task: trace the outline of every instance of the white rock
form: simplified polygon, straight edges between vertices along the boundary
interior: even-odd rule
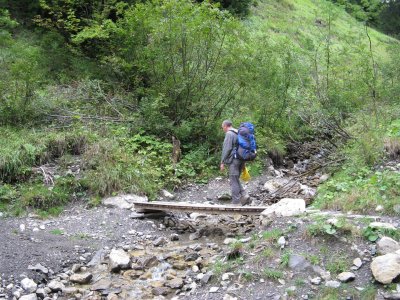
[[[119,269],[124,269],[129,267],[130,261],[130,257],[128,253],[127,253],[122,249],[112,249],[110,254],[109,257],[109,266],[110,270],[115,272],[121,270]]]
[[[206,218],[207,216],[207,215],[194,212],[195,213],[191,213],[190,216],[190,218],[194,220],[195,221],[199,218]]]
[[[47,287],[51,289],[52,292],[56,292],[61,291],[65,288],[65,285],[61,282],[57,280],[52,280],[48,285]]]
[[[20,231],[23,232],[27,229],[26,228],[25,224],[20,224],[19,227]]]
[[[375,222],[371,222],[369,225],[369,227],[375,229],[375,228],[378,229],[383,229],[396,230],[395,226],[389,223]]]
[[[331,280],[332,281],[327,281],[325,284],[326,287],[335,288],[339,288],[340,286],[340,282]]]
[[[356,268],[357,266],[357,269],[361,267],[362,265],[363,264],[361,259],[359,258],[357,258],[353,260],[353,264]]]
[[[234,297],[228,294],[225,294],[223,298],[223,300],[236,300],[239,298],[235,297]]]
[[[192,271],[196,273],[199,272],[199,267],[197,265],[193,265],[192,267]]]
[[[378,205],[375,209],[376,212],[380,212],[384,210],[384,207],[382,205]]]
[[[201,273],[197,275],[196,278],[198,280],[204,279],[203,278],[205,274],[203,273]]]
[[[33,232],[37,232],[41,230],[40,229],[36,227],[32,229]]]
[[[316,285],[320,285],[322,280],[321,277],[316,277],[314,278],[313,278],[309,281],[313,284]]]
[[[286,244],[286,241],[284,236],[281,236],[278,240],[277,242],[278,244],[283,249]]]
[[[274,215],[278,217],[282,216],[286,217],[287,216],[293,216],[298,215],[304,212],[305,212],[305,203],[304,199],[298,199],[284,198],[277,203],[270,206],[261,213],[262,216],[274,216]]]
[[[209,291],[211,293],[216,293],[219,289],[219,287],[211,287]]]
[[[45,230],[46,226],[45,225],[41,225],[39,227],[41,230]]]
[[[171,200],[175,198],[175,196],[171,193],[168,191],[164,189],[164,190],[161,191],[162,196],[166,198]]]
[[[228,272],[230,273],[224,273],[222,276],[222,280],[225,281],[229,280],[231,276],[234,276],[234,273]]]
[[[19,300],[36,300],[38,299],[36,294],[32,293],[32,294],[25,295],[19,298]]]
[[[133,206],[134,205],[130,203],[123,198],[125,197],[117,196],[116,197],[112,197],[106,198],[102,200],[103,205],[107,207],[115,207],[121,209],[131,209]]]
[[[377,242],[377,252],[380,254],[384,255],[386,254],[395,252],[400,249],[400,244],[396,241],[391,238],[384,236]]]
[[[383,284],[389,284],[396,278],[400,275],[400,254],[394,253],[388,253],[388,254],[374,258],[371,264],[371,270],[374,277],[377,281]]]
[[[340,281],[345,283],[351,281],[355,279],[355,274],[351,272],[343,272],[339,274],[338,273],[337,279]]]
[[[26,291],[28,293],[32,293],[36,291],[37,287],[37,284],[32,280],[28,278],[24,278],[21,282],[21,286],[25,292]]]
[[[237,241],[237,239],[233,238],[227,238],[222,242],[226,245],[228,245],[232,243]]]

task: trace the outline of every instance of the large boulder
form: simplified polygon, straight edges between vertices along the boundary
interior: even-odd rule
[[[306,205],[304,199],[299,199],[285,198],[274,204],[270,206],[261,213],[261,215],[266,217],[275,216],[279,217],[281,216],[285,217],[298,215],[304,212],[305,212],[305,207]]]
[[[371,270],[374,277],[377,281],[383,284],[390,284],[395,279],[400,276],[400,254],[394,253],[388,253],[388,254],[374,258],[371,264]]]
[[[130,257],[128,253],[127,253],[122,249],[113,249],[110,254],[109,257],[109,266],[110,270],[114,272],[118,272],[119,270],[128,268],[130,264]]]
[[[377,243],[377,249],[378,253],[384,255],[389,253],[393,253],[400,249],[400,244],[396,241],[390,238],[385,236],[386,237],[382,237]]]
[[[121,195],[113,197],[106,198],[102,200],[103,205],[107,207],[113,207],[121,209],[131,209],[133,206],[133,202],[148,202],[148,199],[149,198],[131,194],[127,194],[125,195]]]

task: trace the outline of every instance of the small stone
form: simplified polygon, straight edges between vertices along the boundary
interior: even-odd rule
[[[225,294],[223,298],[223,300],[236,300],[239,298],[235,297],[234,297],[228,294]]]
[[[228,245],[237,241],[237,239],[233,238],[227,238],[222,242],[226,245]]]
[[[31,265],[28,265],[28,269],[31,270],[37,271],[42,273],[44,274],[48,274],[49,272],[48,268],[47,268],[43,266],[39,263],[33,266]]]
[[[164,189],[164,190],[161,191],[162,196],[170,200],[174,199],[175,197],[173,194],[168,191]]]
[[[283,236],[281,236],[278,240],[277,242],[278,244],[281,248],[282,249],[285,247],[286,243],[285,237]]]
[[[74,287],[67,287],[63,289],[62,293],[68,295],[72,295],[77,293],[78,291],[78,289]]]
[[[20,231],[23,232],[27,229],[26,228],[25,224],[20,224],[19,227]]]
[[[322,280],[321,277],[316,277],[314,278],[313,278],[309,281],[313,284],[316,285],[320,285]]]
[[[155,247],[159,247],[164,245],[168,243],[168,242],[164,237],[160,237],[156,239],[153,243],[153,244]]]
[[[178,241],[179,239],[179,235],[174,233],[175,234],[171,234],[170,239],[172,241]]]
[[[335,288],[335,289],[340,287],[340,282],[331,280],[332,281],[327,281],[325,284],[325,286],[331,288]]]
[[[192,267],[192,271],[195,273],[199,272],[199,267],[197,265],[193,265]]]
[[[32,280],[28,278],[24,278],[21,282],[21,286],[25,292],[30,293],[31,293],[35,292],[37,288],[37,284]]]
[[[343,272],[339,274],[338,273],[337,279],[340,281],[345,283],[351,281],[355,279],[355,274],[351,272]]]
[[[65,285],[59,281],[55,280],[53,280],[48,284],[48,288],[50,288],[52,292],[56,292],[61,291],[65,288]]]
[[[353,260],[353,264],[356,268],[357,266],[357,269],[361,267],[362,265],[363,264],[361,259],[359,258],[357,258]]]
[[[231,200],[231,195],[230,195],[226,193],[224,194],[223,194],[217,197],[218,200],[223,201],[227,201]]]
[[[93,277],[93,275],[92,274],[87,272],[88,273],[84,273],[80,274],[76,273],[72,275],[71,274],[70,280],[71,282],[81,284],[86,284],[90,282]]]
[[[211,287],[209,291],[210,293],[214,293],[218,292],[219,288],[220,287]]]
[[[187,254],[185,257],[185,261],[195,261],[199,256],[200,255],[196,252],[194,252]]]
[[[171,291],[171,289],[167,287],[154,287],[152,290],[152,294],[155,296],[164,296],[168,295]]]
[[[180,278],[176,277],[176,278],[169,280],[165,283],[165,286],[169,287],[173,289],[178,289],[182,287],[183,286],[183,282],[182,278]]]
[[[44,288],[40,288],[36,290],[36,295],[40,298],[42,299],[46,297],[47,295],[47,293],[46,293]]]
[[[378,205],[375,209],[376,212],[380,212],[384,210],[384,207],[382,205]]]
[[[212,272],[208,272],[201,278],[200,282],[201,280],[201,283],[206,284],[208,283],[210,279],[213,275],[213,273]]]
[[[234,275],[234,273],[228,272],[230,273],[224,273],[222,276],[222,281],[228,281],[232,275],[233,277]]]
[[[128,268],[130,263],[130,258],[128,254],[122,249],[113,249],[110,254],[109,259],[110,257],[109,267],[112,272],[116,272],[122,269]]]

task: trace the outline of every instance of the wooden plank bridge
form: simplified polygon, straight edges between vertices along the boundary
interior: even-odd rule
[[[222,205],[200,204],[189,203],[183,202],[167,202],[156,201],[152,202],[133,202],[135,209],[139,212],[155,212],[160,211],[183,212],[187,212],[191,213],[194,212],[210,214],[230,214],[253,215],[258,215],[268,207],[264,206],[244,206]]]

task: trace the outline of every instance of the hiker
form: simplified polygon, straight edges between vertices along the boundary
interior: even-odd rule
[[[228,120],[222,121],[222,128],[225,133],[225,137],[223,145],[220,169],[222,171],[224,170],[226,165],[229,169],[229,177],[231,190],[232,202],[233,205],[245,205],[250,203],[250,198],[243,188],[240,181],[240,175],[245,166],[245,162],[234,157],[236,150],[238,146],[238,134],[237,130],[232,125],[232,121]]]

